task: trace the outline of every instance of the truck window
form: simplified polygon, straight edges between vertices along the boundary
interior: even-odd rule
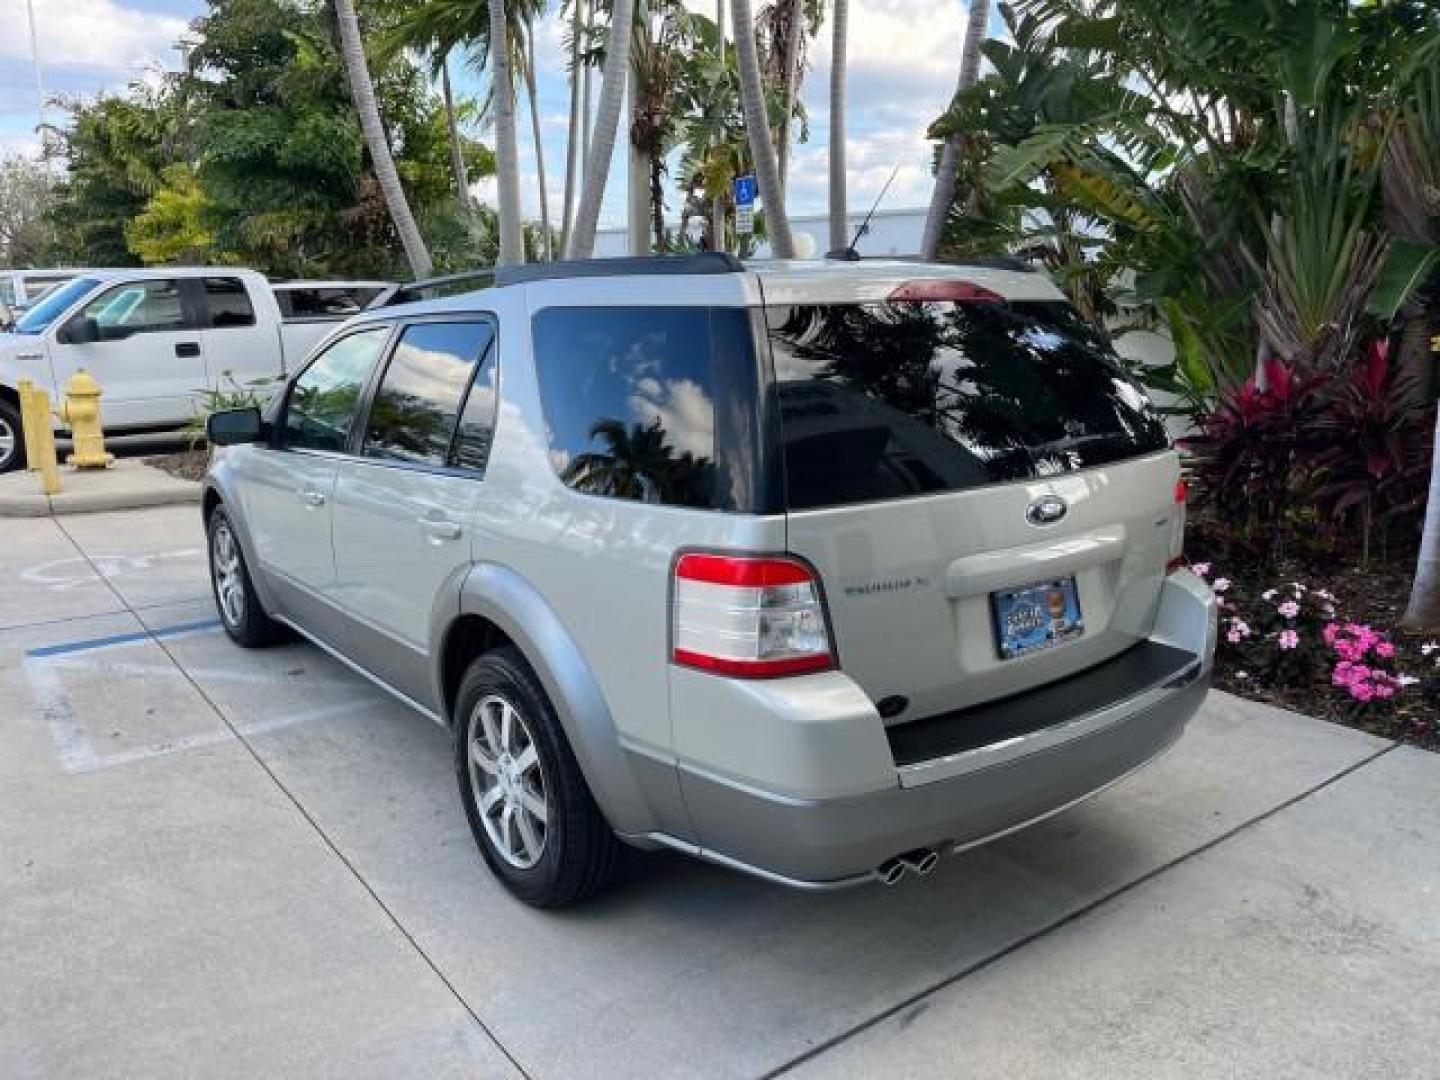
[[[83,320],[93,320],[99,335],[92,340],[106,341],[121,340],[137,334],[185,330],[187,326],[178,280],[165,279],[131,282],[105,291],[85,306],[76,318]]]
[[[276,288],[274,292],[284,318],[289,321],[341,319],[359,313],[384,289],[380,286],[330,286],[324,287],[290,287]]]
[[[208,277],[203,279],[203,291],[205,308],[210,326],[217,329],[255,326],[255,313],[245,285],[239,278]]]
[[[74,304],[94,289],[100,282],[95,278],[76,278],[56,288],[26,312],[17,323],[16,333],[34,335],[43,333]]]

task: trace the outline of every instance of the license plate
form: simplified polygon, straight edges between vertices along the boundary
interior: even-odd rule
[[[1074,577],[1067,577],[1036,583],[1019,589],[998,591],[991,594],[998,649],[1002,659],[1011,659],[1051,647],[1077,637],[1083,632],[1083,621],[1079,607]]]

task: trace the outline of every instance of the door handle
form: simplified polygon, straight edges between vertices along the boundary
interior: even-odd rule
[[[190,358],[199,357],[201,354],[200,344],[193,342],[181,342],[175,344],[174,348],[175,356],[183,358]]]
[[[325,493],[309,488],[303,489],[298,492],[299,497],[302,503],[309,508],[317,509],[325,505],[326,499]]]
[[[438,544],[455,541],[462,535],[462,528],[458,523],[444,518],[427,516],[419,518],[419,524],[429,540],[434,544]]]

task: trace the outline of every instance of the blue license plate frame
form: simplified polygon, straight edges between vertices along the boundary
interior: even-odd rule
[[[997,651],[1001,659],[1017,659],[1073,641],[1084,633],[1084,623],[1074,576],[1047,579],[1014,589],[994,591],[990,597]]]

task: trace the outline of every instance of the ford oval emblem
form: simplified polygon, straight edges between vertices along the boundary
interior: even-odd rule
[[[1067,514],[1068,506],[1063,499],[1053,494],[1047,494],[1032,502],[1027,509],[1026,518],[1031,524],[1039,526],[1053,524],[1061,520]]]

